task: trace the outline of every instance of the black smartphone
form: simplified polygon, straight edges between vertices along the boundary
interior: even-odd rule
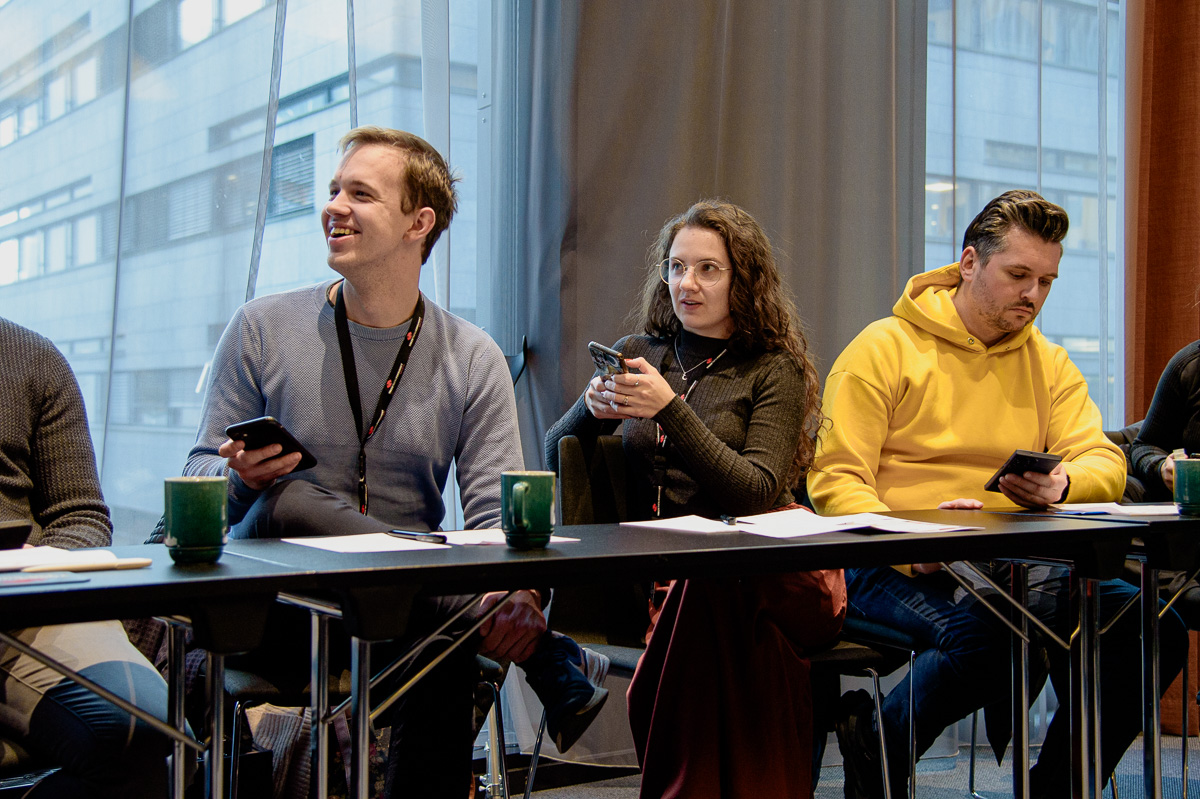
[[[300,471],[311,468],[316,465],[317,459],[285,429],[283,425],[270,415],[227,426],[225,433],[230,439],[244,441],[247,450],[260,449],[271,444],[280,444],[282,448],[281,456],[298,451],[301,455],[301,460],[293,471]]]
[[[32,530],[32,523],[28,520],[21,519],[17,520],[0,521],[0,550],[21,548],[26,542]]]
[[[589,352],[596,367],[605,375],[628,373],[623,354],[609,347],[602,345],[592,340],[588,345]]]
[[[988,481],[985,485],[986,491],[1000,492],[999,479],[1005,474],[1030,472],[1029,471],[1048,474],[1061,462],[1062,456],[1049,453],[1042,453],[1025,450],[1016,450],[1005,463]]]

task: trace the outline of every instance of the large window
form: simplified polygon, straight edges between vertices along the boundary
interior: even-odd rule
[[[1118,179],[1120,166],[1119,85],[1123,71],[1123,16],[1115,0],[930,0],[928,50],[926,224],[926,266],[930,268],[957,260],[965,226],[990,198],[1009,188],[1032,188],[1067,209],[1071,222],[1058,279],[1037,323],[1049,339],[1065,347],[1088,381],[1090,391],[1109,424],[1119,426],[1123,418],[1122,321]]]
[[[488,286],[498,282],[477,250],[478,198],[493,196],[485,182],[493,149],[476,111],[495,96],[486,83],[497,70],[478,61],[492,52],[493,31],[507,31],[500,0],[356,0],[355,85],[351,85],[345,0],[288,0],[272,141],[266,144],[277,4],[261,0],[0,0],[0,195],[0,314],[47,335],[64,351],[81,382],[101,468],[104,491],[123,541],[142,541],[161,512],[163,477],[179,473],[194,438],[214,346],[231,313],[248,295],[282,290],[329,277],[319,219],[326,186],[337,162],[336,142],[351,126],[351,95],[359,123],[403,128],[431,138],[463,176],[460,209],[436,263],[427,266],[421,283],[429,298],[486,327],[489,322]],[[448,90],[422,87],[425,60],[449,74]],[[265,185],[259,261],[254,259],[265,147],[272,172]],[[432,20],[444,41],[422,34]],[[426,120],[447,120],[431,134]]]

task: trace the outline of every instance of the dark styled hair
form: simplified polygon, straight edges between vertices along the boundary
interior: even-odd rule
[[[408,132],[375,126],[361,126],[348,132],[339,142],[339,152],[347,153],[354,147],[374,144],[392,147],[405,153],[404,173],[401,177],[401,184],[404,189],[401,210],[407,214],[420,207],[430,207],[435,213],[435,221],[422,246],[422,263],[426,262],[441,233],[447,228],[457,208],[457,193],[454,185],[461,179],[454,175],[441,155],[433,146],[420,137]]]
[[[1066,211],[1061,207],[1046,200],[1036,192],[1028,190],[1010,190],[990,201],[968,226],[964,234],[963,250],[970,246],[974,248],[981,265],[985,266],[992,255],[1005,249],[1007,233],[1016,226],[1048,243],[1061,243],[1068,231],[1069,221]]]
[[[669,339],[679,334],[682,326],[673,309],[668,286],[660,278],[658,265],[669,256],[674,237],[686,227],[712,230],[720,236],[728,252],[732,269],[729,293],[729,308],[734,330],[729,342],[733,351],[752,354],[782,351],[788,355],[801,373],[804,383],[803,409],[804,429],[788,478],[790,486],[794,485],[812,464],[817,434],[822,422],[818,377],[794,302],[783,284],[770,242],[760,224],[742,208],[720,200],[700,200],[683,213],[666,221],[647,253],[648,273],[644,284],[642,306],[636,325],[650,336]]]

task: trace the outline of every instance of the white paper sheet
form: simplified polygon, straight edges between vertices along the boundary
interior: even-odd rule
[[[1179,515],[1177,506],[1173,503],[1162,503],[1135,505],[1124,505],[1111,503],[1070,503],[1050,506],[1055,510],[1067,514],[1085,515],[1090,514],[1131,516],[1166,516]]]
[[[869,513],[830,517],[823,517],[802,509],[738,517],[734,525],[694,515],[642,522],[622,523],[629,526],[708,534],[738,531],[775,538],[792,538],[840,530],[869,527],[890,532],[937,532],[982,529],[977,527],[916,522]]]
[[[88,565],[114,562],[118,559],[114,552],[104,549],[67,550],[46,546],[0,551],[0,572],[15,571],[34,566],[53,565]]]
[[[448,543],[456,545],[506,545],[505,537],[503,530],[471,530],[469,531],[447,531],[443,533],[447,539]],[[550,543],[555,544],[573,542],[578,542],[580,539],[561,536],[551,535]]]
[[[726,533],[735,532],[742,528],[735,525],[730,525],[722,521],[709,519],[695,515],[688,515],[674,518],[653,520],[637,522],[622,522],[622,526],[641,527],[682,532],[703,533]]]
[[[356,553],[385,552],[446,549],[449,545],[422,542],[399,538],[382,533],[340,536],[313,537],[297,538],[283,538],[284,542],[340,553]]]
[[[873,513],[862,513],[840,518],[854,520],[854,526],[869,526],[875,529],[891,532],[942,532],[979,530],[985,528],[978,526],[943,524],[905,520]]]

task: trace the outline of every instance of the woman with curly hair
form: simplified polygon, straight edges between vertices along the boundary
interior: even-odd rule
[[[624,337],[614,345],[624,355],[628,374],[594,376],[578,401],[546,435],[547,459],[556,464],[558,440],[567,434],[586,438],[612,432],[620,422],[631,481],[630,511],[644,517],[747,515],[797,506],[793,491],[810,465],[821,419],[818,380],[795,309],[785,290],[769,242],[760,225],[739,206],[706,199],[666,223],[649,253],[640,335]],[[629,691],[630,722],[643,772],[642,797],[721,797],[812,796],[812,700],[804,649],[829,642],[839,631],[845,610],[845,586],[840,570],[736,579],[692,579],[675,582],[668,592]]]

